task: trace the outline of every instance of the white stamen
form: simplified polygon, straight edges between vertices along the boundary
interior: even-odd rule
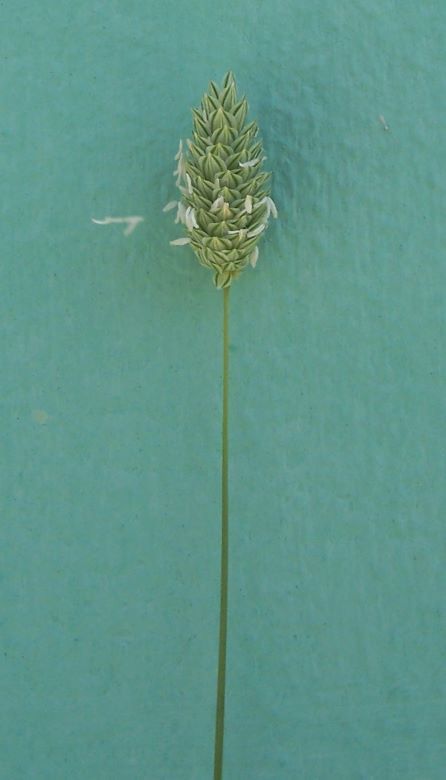
[[[250,263],[253,268],[255,268],[259,255],[259,250],[257,246],[256,246],[253,251],[250,257]]]
[[[193,207],[189,206],[186,210],[185,215],[185,223],[188,229],[199,228],[198,224],[196,220],[195,211]]]
[[[259,158],[255,158],[255,159],[244,162],[239,162],[239,166],[243,168],[252,167],[258,163],[259,162]]]
[[[275,219],[278,215],[276,206],[273,200],[269,196],[265,196],[258,204],[266,204],[267,208],[267,212],[265,217],[265,221],[267,221],[271,213]]]
[[[192,194],[193,190],[192,188],[192,184],[190,176],[187,172],[185,175],[187,184],[187,187],[189,194]]]
[[[234,235],[238,234],[239,236],[243,238],[246,233],[246,229],[237,229],[239,230],[234,230],[228,231],[227,235]]]
[[[124,235],[127,236],[131,234],[135,229],[141,221],[144,221],[144,217],[140,216],[132,216],[128,217],[106,217],[102,220],[99,220],[92,218],[92,223],[104,225],[116,223],[118,224],[127,223],[127,226],[124,231]]]
[[[272,214],[273,218],[277,218],[278,217],[278,213],[277,208],[274,202],[271,197],[267,197],[267,202],[269,206],[270,213]]]
[[[247,238],[250,238],[255,236],[261,233],[265,228],[265,224],[261,224],[256,228],[247,233]]]
[[[176,246],[180,246],[188,244],[192,241],[189,237],[183,237],[170,241],[170,244]]]
[[[186,210],[183,203],[180,201],[178,204],[177,214],[176,215],[175,224],[177,224],[180,222],[184,223]]]
[[[211,212],[215,212],[217,210],[221,207],[222,207],[225,201],[223,196],[219,196],[212,204],[210,210]]]
[[[163,212],[167,212],[177,207],[178,203],[177,201],[170,201],[164,206],[163,211]]]
[[[117,218],[107,217],[102,220],[99,220],[92,218],[91,221],[96,224],[110,224],[116,222],[120,222],[122,218]]]
[[[244,202],[244,207],[247,213],[250,214],[252,213],[253,204],[252,201],[252,197],[251,195],[247,195]]]
[[[180,181],[182,177],[184,177],[186,172],[185,167],[185,161],[183,156],[181,155],[178,161],[177,167],[173,173],[173,177],[177,175],[177,179],[176,183],[177,187]]]
[[[177,153],[174,158],[175,160],[179,160],[180,159],[182,155],[183,145],[182,139],[180,139]]]
[[[126,220],[128,224],[127,228],[124,231],[124,235],[127,236],[131,234],[136,228],[140,222],[144,220],[144,218],[142,217],[127,217]]]

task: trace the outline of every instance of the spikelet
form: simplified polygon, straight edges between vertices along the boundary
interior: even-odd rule
[[[214,283],[219,290],[228,287],[247,265],[255,266],[259,255],[257,243],[267,228],[270,215],[277,218],[277,210],[270,196],[270,173],[261,171],[264,160],[262,142],[257,138],[258,128],[256,121],[247,122],[248,104],[245,98],[238,99],[233,73],[227,72],[221,89],[212,81],[199,107],[192,110],[193,118],[192,140],[188,139],[186,150],[181,140],[176,156],[177,166],[174,174],[181,196],[179,201],[169,201],[164,210],[177,209],[175,222],[186,226],[187,235],[169,242],[174,245],[190,244],[201,264],[214,272]]]

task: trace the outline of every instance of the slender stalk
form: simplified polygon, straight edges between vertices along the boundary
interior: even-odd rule
[[[229,287],[223,289],[223,377],[222,432],[221,512],[221,560],[220,605],[219,645],[216,713],[214,767],[214,780],[222,780],[223,762],[224,728],[226,669],[227,627],[228,605],[228,412],[229,360]]]

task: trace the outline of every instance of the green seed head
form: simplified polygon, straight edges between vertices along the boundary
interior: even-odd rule
[[[177,245],[190,244],[201,264],[214,271],[214,284],[220,289],[228,287],[248,264],[255,268],[258,257],[257,243],[267,227],[270,215],[277,216],[277,210],[270,196],[270,173],[261,171],[264,158],[262,144],[258,137],[258,127],[256,121],[247,122],[248,104],[245,98],[238,99],[233,73],[227,72],[221,89],[212,81],[199,107],[192,110],[193,120],[192,139],[187,139],[187,149],[183,149],[182,140],[177,154],[176,183],[181,194],[180,200],[168,203],[165,210],[177,207],[176,223],[181,223],[187,228],[187,235],[170,243]]]

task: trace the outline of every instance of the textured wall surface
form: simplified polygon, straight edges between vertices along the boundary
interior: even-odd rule
[[[174,194],[172,168],[179,137],[190,134],[190,107],[197,104],[211,77],[218,80],[231,67],[262,130],[280,216],[262,243],[259,264],[236,283],[231,294],[231,585],[225,780],[443,780],[446,759],[445,372],[444,126],[445,6],[441,1],[293,0],[210,3],[200,0],[16,3],[1,7],[3,96],[1,118],[2,221],[1,564],[1,780],[208,780],[211,776],[217,645],[221,332],[222,297],[188,249],[168,246],[180,232],[160,209]],[[126,239],[120,226],[94,226],[90,217],[143,214],[145,221]]]

